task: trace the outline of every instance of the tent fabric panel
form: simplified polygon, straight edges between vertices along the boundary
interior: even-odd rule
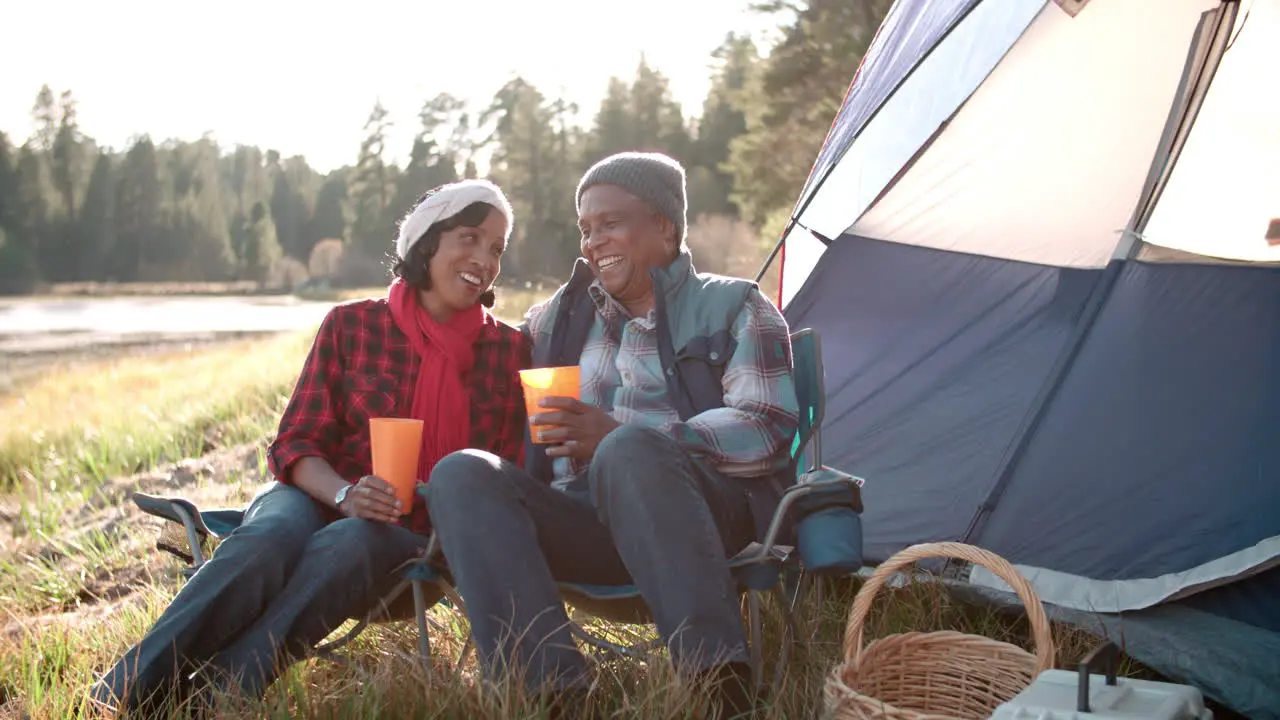
[[[1140,244],[1133,258],[1135,260],[1152,263],[1203,264],[1244,264],[1246,261],[1212,257],[1164,247],[1146,242]],[[1280,262],[1269,264],[1275,266],[1280,266]],[[1248,263],[1253,265],[1257,265],[1265,263]]]
[[[1192,685],[1202,690],[1207,696],[1246,717],[1257,720],[1280,719],[1280,654],[1280,634],[1223,616],[1192,607],[1188,601],[1179,601],[1140,611],[1116,614],[1076,610],[1048,604],[1045,608],[1050,619],[1076,626],[1101,638],[1109,638],[1129,656],[1175,682]],[[943,581],[962,598],[988,602],[1013,612],[1022,612],[1022,604],[1016,595],[966,583]]]
[[[1199,565],[1159,576],[1102,580],[1024,564],[1015,564],[1015,568],[1031,583],[1043,600],[1063,607],[1092,612],[1121,612],[1148,608],[1173,600],[1192,597],[1199,593],[1225,586],[1280,564],[1280,536],[1275,536],[1233,553],[1212,559]],[[984,568],[974,568],[971,579],[975,584],[1010,591],[1009,585]]]
[[[782,261],[780,307],[785,308],[787,304],[804,285],[813,269],[817,265],[828,245],[814,236],[806,228],[795,225],[784,239]]]
[[[806,284],[784,312],[793,329],[815,328],[823,339],[827,404],[822,438],[825,463],[866,478],[864,526],[867,557],[878,562],[911,543],[959,539],[991,487],[997,468],[1069,335],[1085,299],[1101,272],[1052,268],[844,236],[832,243]]]
[[[845,102],[841,107],[801,194],[800,203],[801,207],[819,181],[843,154],[867,121],[892,93],[899,84],[959,19],[981,0],[897,0],[886,14],[855,75]]]
[[[1280,354],[1280,269],[1229,265],[1175,265],[1128,262],[1124,268],[1001,497],[974,541],[1014,562],[1097,580],[1128,580],[1181,574],[1280,536],[1280,443],[1280,378],[1275,371]],[[1187,584],[1204,581],[1188,573]]]
[[[812,194],[798,216],[800,224],[826,237],[838,237],[856,220],[922,146],[983,81],[1038,14],[1066,17],[1059,7],[1040,0],[986,0],[973,8],[921,62],[874,114]],[[862,102],[856,96],[849,102]]]
[[[923,246],[1059,266],[1102,267],[1109,262],[1140,200],[1187,63],[1188,53],[1204,11],[1217,5],[1216,0],[1094,0],[1073,19],[1054,6],[1041,14],[954,118],[888,192],[851,227],[849,232]],[[832,188],[839,169],[822,189]]]
[[[1273,219],[1280,218],[1280,122],[1280,94],[1274,90],[1280,72],[1280,0],[1257,0],[1237,17],[1236,32],[1212,80],[1206,98],[1143,235],[1147,242],[1190,253],[1251,262],[1280,262],[1280,246],[1267,242],[1267,231]]]
[[[1238,5],[1233,2],[1224,2],[1213,11],[1202,13],[1200,25],[1188,49],[1188,60],[1179,92],[1175,98],[1167,124],[1141,196],[1143,199],[1131,220],[1131,229],[1138,233],[1145,227],[1183,147],[1201,107],[1214,74],[1227,47],[1237,15]]]
[[[1276,633],[1280,633],[1280,565],[1245,578],[1192,595],[1180,602],[1186,606],[1225,617]]]

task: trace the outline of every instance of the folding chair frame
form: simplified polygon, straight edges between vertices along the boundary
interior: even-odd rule
[[[763,686],[763,623],[759,596],[771,590],[783,616],[783,640],[771,685],[775,692],[784,678],[797,636],[796,610],[802,601],[807,586],[813,581],[821,598],[823,577],[807,572],[793,547],[779,544],[778,540],[793,505],[802,498],[830,487],[844,486],[860,489],[860,481],[849,474],[821,465],[820,433],[825,406],[820,338],[814,329],[806,328],[791,334],[792,341],[811,338],[813,343],[812,387],[805,388],[807,397],[801,399],[802,410],[812,413],[807,427],[800,428],[792,455],[794,462],[799,463],[806,449],[811,450],[811,463],[792,486],[785,490],[775,511],[762,543],[753,543],[730,560],[731,569],[747,601],[750,661],[753,683],[758,690]],[[568,603],[583,609],[583,605],[603,606],[616,602],[622,609],[618,612],[588,612],[593,615],[625,624],[651,624],[638,592],[632,587],[610,588],[617,592],[593,595],[589,586],[559,583],[561,594]],[[571,632],[582,642],[606,655],[646,660],[653,651],[661,647],[661,641],[653,640],[627,646],[594,635],[571,619]],[[437,557],[438,546],[433,535],[426,557],[415,562],[425,566]]]
[[[336,653],[356,638],[370,624],[390,621],[387,616],[390,606],[410,587],[414,598],[414,618],[419,631],[418,648],[421,661],[425,664],[431,663],[429,625],[440,631],[445,629],[427,615],[425,585],[432,582],[441,588],[447,603],[459,611],[463,606],[456,590],[428,565],[415,558],[407,561],[392,572],[402,579],[363,617],[357,619],[356,625],[338,638],[316,645],[311,655],[343,664],[347,662]],[[200,511],[195,504],[184,498],[151,495],[135,491],[133,501],[143,512],[182,526],[191,554],[157,541],[157,548],[171,553],[190,564],[181,571],[184,578],[189,579],[207,562],[203,550],[204,542],[209,539],[223,540],[243,522],[244,510],[220,509]],[[460,663],[467,657],[465,647]]]
[[[785,675],[797,636],[796,612],[810,583],[821,597],[823,576],[807,572],[793,547],[777,543],[792,507],[799,499],[833,486],[861,487],[859,478],[822,465],[820,435],[825,407],[821,345],[816,331],[806,328],[791,334],[792,341],[813,336],[813,382],[801,404],[802,409],[812,413],[808,428],[801,428],[791,457],[798,464],[808,448],[812,458],[809,466],[783,494],[762,542],[753,543],[730,560],[731,569],[747,601],[752,681],[758,690],[763,684],[763,624],[759,596],[771,590],[783,616],[783,641],[772,683],[775,692]],[[423,663],[431,664],[429,626],[444,630],[426,614],[425,583],[437,584],[454,611],[465,614],[465,605],[453,587],[430,563],[440,557],[438,542],[433,532],[423,557],[408,560],[395,571],[402,580],[363,618],[343,636],[315,647],[313,655],[342,662],[334,653],[357,637],[370,623],[383,622],[389,605],[410,587],[414,596],[414,615],[418,630],[418,650]],[[181,497],[165,497],[134,493],[133,500],[144,512],[182,525],[192,552],[189,557],[176,549],[156,543],[158,547],[185,559],[192,564],[182,572],[187,579],[205,563],[201,545],[206,538],[223,539],[243,520],[243,511],[219,509],[201,512],[193,503]],[[625,592],[593,597],[588,586],[560,583],[561,594],[571,605],[604,605],[629,602],[630,617],[614,620],[626,624],[648,624],[652,622],[635,588],[613,588]],[[645,660],[662,645],[658,639],[625,646],[591,634],[578,623],[571,621],[573,636],[606,655]],[[464,664],[474,646],[469,633],[457,664]],[[613,613],[590,613],[610,620]]]

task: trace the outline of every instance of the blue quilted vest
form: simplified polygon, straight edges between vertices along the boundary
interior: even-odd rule
[[[670,400],[683,421],[705,411],[724,406],[723,373],[737,346],[730,331],[756,284],[743,279],[693,272],[690,254],[683,252],[668,267],[649,270],[654,284],[656,332]],[[533,367],[577,365],[597,312],[587,289],[595,278],[585,259],[577,260],[569,280],[549,301],[546,311],[553,323],[549,341],[534,346]],[[778,481],[792,474],[788,471],[759,481],[743,479],[751,503],[758,537],[762,537],[780,497],[783,484]],[[525,468],[534,478],[550,484],[554,470],[543,445],[533,443],[526,427]]]

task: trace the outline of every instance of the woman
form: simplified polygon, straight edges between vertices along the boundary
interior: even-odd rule
[[[482,448],[518,463],[521,459],[525,414],[517,371],[529,365],[529,348],[522,332],[492,318],[493,286],[512,223],[512,210],[499,188],[485,181],[467,180],[438,188],[422,198],[400,224],[394,279],[385,298],[337,305],[325,317],[269,450],[269,466],[276,480],[250,502],[244,521],[184,587],[139,644],[126,653],[92,689],[95,701],[132,708],[186,696],[200,680],[258,698],[290,660],[302,657],[348,618],[364,615],[395,584],[394,569],[425,547],[429,530],[425,504],[416,495],[411,508],[400,507],[389,484],[371,474],[370,417],[410,417],[424,420],[418,477],[426,480],[436,460],[460,448]]]

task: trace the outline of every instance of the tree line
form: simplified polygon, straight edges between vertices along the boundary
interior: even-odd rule
[[[33,134],[20,144],[0,132],[0,293],[25,293],[51,282],[250,282],[265,288],[295,289],[308,281],[359,287],[384,283],[397,221],[424,190],[463,177],[476,177],[476,156],[489,153],[489,178],[503,186],[518,215],[502,276],[509,283],[556,283],[579,252],[573,191],[582,172],[600,157],[621,150],[660,150],[681,159],[688,172],[690,240],[699,269],[751,276],[779,235],[852,77],[891,0],[770,0],[754,7],[777,18],[782,38],[766,55],[747,37],[730,33],[713,53],[714,75],[700,114],[689,118],[672,97],[667,78],[642,60],[631,79],[614,78],[587,128],[570,122],[579,108],[519,77],[500,87],[486,107],[472,107],[447,93],[425,100],[416,119],[417,132],[404,167],[389,159],[388,134],[394,120],[379,103],[370,111],[354,164],[321,174],[303,158],[247,145],[225,150],[211,139],[157,141],[143,135],[122,152],[103,147],[80,129],[73,92],[42,87],[32,105]]]

